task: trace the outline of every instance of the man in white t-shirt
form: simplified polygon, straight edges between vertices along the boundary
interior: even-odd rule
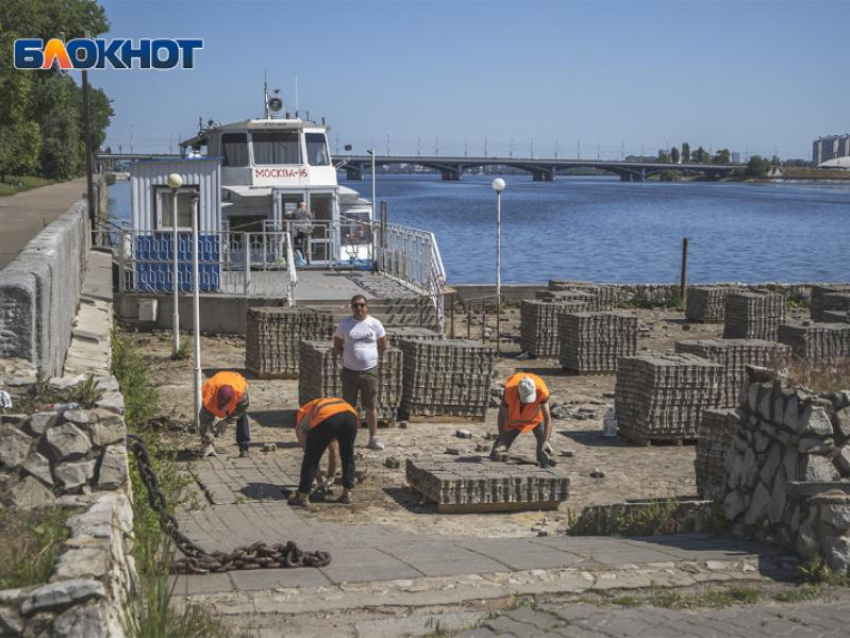
[[[343,367],[341,372],[342,390],[342,398],[348,403],[356,408],[358,404],[358,394],[365,413],[370,435],[368,447],[377,450],[382,450],[385,446],[377,437],[377,397],[379,385],[379,360],[386,348],[386,333],[383,326],[379,320],[369,315],[367,301],[363,295],[355,295],[351,301],[352,316],[342,319],[334,336],[334,351],[343,358]]]

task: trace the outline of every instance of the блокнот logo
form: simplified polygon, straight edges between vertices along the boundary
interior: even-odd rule
[[[46,42],[38,38],[21,38],[14,42],[14,64],[16,69],[51,69],[55,62],[62,69],[102,69],[106,68],[125,69],[170,69],[178,67],[186,69],[194,69],[194,51],[203,48],[203,39],[139,39],[135,45],[132,39],[122,38],[107,39],[97,38],[78,38],[64,42],[56,37]],[[139,63],[134,68],[134,61]]]

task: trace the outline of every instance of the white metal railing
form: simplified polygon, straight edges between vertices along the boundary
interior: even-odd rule
[[[288,276],[288,284],[287,297],[289,306],[295,306],[296,302],[295,297],[295,292],[297,284],[297,273],[291,235],[286,232],[286,257]]]
[[[375,222],[376,240],[375,244],[376,264],[378,270],[408,284],[420,293],[428,296],[435,309],[441,332],[444,328],[444,295],[446,280],[446,275],[436,238],[433,233],[421,230],[394,224]]]

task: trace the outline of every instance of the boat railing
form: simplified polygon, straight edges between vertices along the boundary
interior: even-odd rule
[[[374,222],[373,227],[375,251],[375,263],[378,270],[408,285],[431,300],[438,319],[440,331],[444,331],[445,323],[444,298],[446,275],[436,238],[432,232],[389,223]]]

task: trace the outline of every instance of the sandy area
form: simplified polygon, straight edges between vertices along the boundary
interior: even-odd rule
[[[695,448],[687,446],[638,447],[618,438],[602,437],[604,405],[613,402],[614,376],[575,376],[564,373],[555,360],[518,360],[519,310],[511,308],[502,322],[503,354],[497,366],[501,381],[516,370],[529,370],[541,375],[549,386],[553,402],[567,404],[574,413],[583,407],[588,417],[555,420],[553,442],[556,451],[571,450],[573,457],[560,457],[557,469],[571,478],[571,498],[556,512],[474,515],[437,515],[432,506],[420,504],[418,496],[405,486],[404,458],[442,454],[451,446],[464,454],[477,454],[476,446],[490,444],[485,435],[496,430],[496,409],[490,409],[484,423],[412,423],[406,428],[383,428],[379,434],[388,449],[377,453],[364,448],[368,437],[364,429],[358,436],[358,469],[367,469],[367,477],[355,491],[356,504],[348,508],[329,503],[316,505],[310,516],[352,523],[383,523],[412,531],[457,535],[496,536],[526,535],[541,532],[557,533],[565,528],[568,510],[577,511],[588,505],[621,502],[628,499],[696,496],[693,464]],[[258,458],[276,455],[296,468],[301,456],[291,428],[297,403],[297,380],[258,380],[249,378],[253,453]],[[145,333],[133,332],[124,335],[139,346],[149,361],[151,373],[161,392],[161,414],[184,426],[166,433],[182,450],[197,450],[199,443],[197,435],[189,431],[192,408],[192,361],[170,361],[170,334],[166,332]],[[685,324],[681,313],[665,310],[634,310],[640,321],[639,351],[672,351],[676,340],[720,336],[722,324]],[[202,338],[202,359],[206,375],[225,369],[244,370],[244,339],[236,337],[211,336]],[[519,438],[511,452],[534,455],[534,438],[530,435]],[[237,451],[230,429],[217,446],[222,454],[236,457]],[[388,469],[383,464],[389,456],[400,460],[400,469]],[[472,336],[480,338],[482,321],[473,318]],[[471,440],[454,436],[458,427],[473,432]],[[460,318],[456,325],[458,336],[466,336],[466,324]],[[278,443],[277,451],[262,452],[263,443]],[[596,467],[606,474],[601,480],[589,477]]]

